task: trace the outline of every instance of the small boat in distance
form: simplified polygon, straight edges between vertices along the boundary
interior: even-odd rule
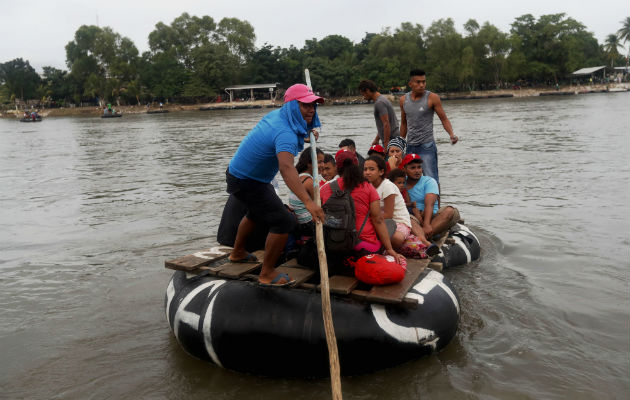
[[[162,110],[149,110],[145,113],[150,114],[159,114],[168,113],[169,111],[170,110],[166,110],[160,109]]]
[[[105,114],[101,115],[101,118],[113,118],[122,117],[122,113],[115,113],[113,114]]]
[[[20,119],[20,122],[40,122],[42,121],[42,117],[38,115],[38,116],[34,118],[30,117],[24,117]]]

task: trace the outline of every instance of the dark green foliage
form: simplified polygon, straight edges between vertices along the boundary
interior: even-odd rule
[[[70,69],[70,76],[76,83],[75,99],[88,100],[100,99],[102,103],[117,100],[133,101],[136,93],[128,92],[127,88],[133,88],[137,87],[138,71],[138,51],[131,40],[114,32],[108,27],[87,26],[83,25],[76,31],[74,40],[66,44],[66,58],[67,64]]]
[[[21,99],[31,99],[37,97],[37,89],[40,83],[40,78],[36,71],[30,66],[29,62],[19,58],[0,64],[0,85],[4,86],[10,97]]]
[[[217,23],[211,16],[198,17],[183,13],[168,25],[160,21],[148,36],[150,50],[140,57],[134,43],[107,27],[81,26],[66,47],[68,72],[45,66],[42,79],[25,60],[17,59],[0,64],[0,98],[4,101],[14,98],[45,98],[56,103],[102,100],[130,103],[154,100],[188,102],[209,101],[224,93],[224,88],[235,84],[278,83],[285,88],[296,82],[304,82],[304,69],[309,68],[316,91],[325,96],[358,95],[357,84],[362,79],[372,79],[382,92],[405,89],[410,69],[420,68],[427,71],[430,90],[438,91],[461,91],[502,88],[525,84],[554,84],[559,81],[567,82],[570,73],[580,68],[599,65],[623,65],[626,61],[618,49],[630,40],[630,17],[621,21],[622,28],[600,45],[583,24],[563,14],[542,15],[538,19],[528,13],[516,18],[507,34],[486,21],[481,25],[471,18],[463,26],[464,36],[456,28],[451,18],[434,21],[428,28],[413,22],[405,22],[395,29],[386,28],[381,33],[366,33],[361,42],[354,44],[342,35],[329,35],[320,40],[314,38],[306,41],[301,49],[295,47],[283,48],[268,44],[256,49],[254,28],[248,22],[233,18],[224,18]]]
[[[43,69],[43,75],[42,84],[40,88],[40,96],[47,99],[49,101],[58,104],[65,104],[72,101],[74,92],[75,92],[77,86],[75,82],[70,76],[68,72],[49,66],[45,66]]]

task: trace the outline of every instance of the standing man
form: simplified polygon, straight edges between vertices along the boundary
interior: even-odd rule
[[[384,148],[388,148],[389,140],[400,135],[399,124],[393,107],[390,101],[379,93],[374,82],[370,80],[362,80],[358,88],[364,99],[374,101],[374,114],[377,130],[377,134],[371,145],[377,145],[381,141]]]
[[[411,91],[400,98],[401,118],[400,135],[407,140],[407,154],[417,154],[421,156],[423,163],[424,175],[433,177],[439,185],[437,149],[433,132],[433,114],[436,113],[440,119],[444,128],[447,132],[453,145],[457,143],[458,137],[454,135],[452,126],[444,111],[438,95],[426,90],[426,73],[422,70],[411,70],[409,84]]]
[[[304,140],[315,127],[321,126],[316,111],[316,103],[323,103],[324,99],[313,94],[312,90],[302,84],[296,84],[288,88],[284,96],[285,103],[280,109],[270,112],[248,133],[239,146],[226,171],[227,192],[237,198],[247,209],[247,213],[242,219],[238,227],[233,249],[228,259],[234,263],[258,262],[257,258],[246,250],[247,237],[255,230],[257,224],[262,223],[270,228],[265,243],[265,252],[258,283],[265,286],[287,286],[295,282],[286,274],[276,272],[275,266],[285,246],[289,233],[294,229],[294,219],[285,207],[270,183],[279,170],[288,188],[303,202],[315,222],[324,222],[324,211],[313,201],[300,181],[294,163],[294,157],[304,148]]]

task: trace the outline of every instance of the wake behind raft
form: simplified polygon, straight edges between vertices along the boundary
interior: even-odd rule
[[[257,274],[260,270],[260,263],[230,263],[227,258],[240,220],[246,211],[231,196],[226,204],[218,234],[219,246],[166,262],[166,267],[176,270],[167,288],[165,302],[166,318],[177,340],[186,352],[198,358],[228,369],[265,376],[298,377],[323,377],[329,374],[328,353],[321,311],[321,299],[317,271],[298,265],[295,259],[285,260],[277,269],[290,275],[297,283],[291,288],[264,287],[257,284]],[[451,284],[441,273],[429,267],[430,260],[409,259],[405,278],[399,283],[383,286],[368,286],[347,275],[330,275],[331,304],[342,375],[353,375],[366,373],[394,366],[439,351],[449,343],[457,331],[460,309],[458,296]],[[459,247],[458,241],[465,245],[473,234],[459,223],[455,243],[442,245],[442,261],[449,261],[450,248]],[[263,250],[254,251],[264,240],[264,231],[259,231],[247,245],[261,261],[264,255]],[[464,254],[471,259],[479,258],[479,249],[478,245]]]

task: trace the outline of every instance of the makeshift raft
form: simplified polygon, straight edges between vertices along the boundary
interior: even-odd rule
[[[122,113],[116,113],[114,114],[105,114],[101,115],[101,118],[113,118],[122,117]]]
[[[198,358],[232,370],[267,376],[321,377],[329,374],[329,361],[321,309],[319,273],[299,265],[293,258],[276,269],[287,274],[297,281],[292,288],[264,287],[257,283],[261,263],[230,263],[227,258],[231,247],[217,247],[165,262],[165,267],[176,270],[167,288],[165,299],[166,318],[177,340],[186,352]],[[460,311],[457,293],[448,280],[440,273],[429,267],[430,260],[409,259],[405,278],[400,283],[384,286],[369,286],[359,282],[353,276],[335,275],[330,277],[331,305],[342,375],[350,375],[365,373],[397,365],[435,352],[447,345],[456,333]],[[257,251],[255,255],[262,261],[265,252]]]
[[[169,110],[165,110],[164,109],[160,110],[149,110],[145,113],[150,114],[158,114],[169,113]]]

